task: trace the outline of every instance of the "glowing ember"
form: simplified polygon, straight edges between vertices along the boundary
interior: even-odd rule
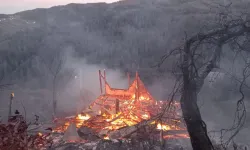
[[[76,127],[79,128],[85,123],[83,122],[91,118],[91,116],[87,114],[83,115],[82,114],[78,114],[76,118],[77,123],[76,121]]]
[[[143,117],[141,118],[145,119],[149,119],[149,115],[145,114],[141,116]]]
[[[39,132],[38,135],[40,136],[44,135],[43,134]]]
[[[76,119],[83,120],[87,120],[91,117],[87,114],[83,115],[79,114],[78,115],[76,118]]]
[[[167,135],[162,138],[167,139],[172,138],[170,139],[177,138],[190,138],[188,134],[176,134],[172,135]]]
[[[159,130],[168,131],[166,130],[171,130],[170,126],[166,125],[163,125],[159,123],[157,125],[157,129]]]
[[[102,139],[109,140],[109,138],[110,137],[106,136]]]

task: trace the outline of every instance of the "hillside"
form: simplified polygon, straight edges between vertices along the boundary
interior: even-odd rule
[[[0,48],[1,56],[7,59],[1,58],[1,64],[7,64],[5,72],[10,73],[20,64],[24,62],[26,67],[21,67],[15,74],[18,78],[23,77],[22,73],[26,73],[25,68],[36,68],[31,62],[42,53],[58,50],[62,50],[69,47],[75,51],[77,56],[85,59],[92,64],[104,64],[110,68],[115,68],[132,72],[138,69],[145,76],[146,80],[150,80],[151,76],[150,72],[155,72],[155,68],[151,68],[161,57],[166,51],[181,44],[185,32],[190,35],[195,32],[197,28],[201,28],[204,25],[210,23],[209,20],[214,19],[214,13],[202,3],[196,1],[184,2],[179,4],[159,1],[160,2],[142,1],[127,1],[110,4],[101,3],[97,4],[71,4],[64,6],[59,6],[48,9],[37,9],[18,13],[2,17],[0,24]],[[30,70],[36,74],[40,74],[45,70]],[[171,64],[164,65],[171,67]]]
[[[82,68],[84,71],[84,88],[94,91],[94,97],[100,93],[93,90],[99,90],[96,68],[109,69],[112,73],[116,69],[120,71],[113,79],[115,85],[121,85],[124,80],[120,78],[125,72],[130,72],[133,76],[135,71],[139,71],[141,77],[145,84],[149,86],[153,94],[166,99],[171,90],[172,83],[170,74],[173,69],[177,69],[175,64],[176,60],[173,58],[159,68],[154,67],[164,54],[183,43],[184,39],[199,32],[206,31],[215,27],[225,12],[231,14],[240,14],[245,11],[249,13],[250,3],[243,0],[235,2],[231,5],[231,12],[227,12],[224,6],[217,4],[226,0],[211,0],[207,1],[203,0],[128,0],[109,4],[103,3],[89,4],[70,4],[63,6],[57,6],[47,9],[37,9],[25,11],[10,15],[0,14],[0,84],[14,84],[9,89],[0,92],[0,106],[5,106],[10,92],[15,91],[19,100],[24,100],[27,112],[34,112],[29,117],[35,114],[41,115],[44,120],[48,119],[49,112],[52,96],[51,91],[52,83],[51,72],[55,71],[59,60],[65,54],[69,54],[70,58],[64,65],[63,70],[58,78],[58,97],[61,101],[59,104],[63,113],[73,112],[76,108],[79,91],[79,83],[73,80],[74,86],[68,84],[67,80],[72,76],[77,79],[77,72],[75,69]],[[231,90],[236,87],[231,83],[231,78],[219,83],[211,90],[206,86],[199,98],[208,103],[204,111],[204,117],[213,120],[207,124],[212,128],[218,128],[218,126],[231,123],[232,110],[227,109],[226,102],[233,99],[237,99],[237,95]],[[218,112],[222,113],[222,117],[227,116],[227,122],[218,123],[214,120],[221,121],[221,116],[210,116],[211,110]],[[229,68],[231,60],[231,53],[227,52],[224,57],[223,65]],[[19,101],[15,104],[15,108],[23,110],[22,106]],[[236,103],[229,103],[232,108]],[[215,106],[215,108],[210,109],[209,105]],[[223,94],[228,91],[230,94]],[[84,63],[74,63],[84,61]],[[164,89],[160,84],[164,84]],[[210,98],[211,94],[215,97]],[[244,129],[248,132],[248,128]]]

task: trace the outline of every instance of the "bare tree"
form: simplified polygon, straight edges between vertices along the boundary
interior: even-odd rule
[[[236,146],[235,150],[236,148],[237,150],[237,145],[238,144],[234,143],[234,139],[243,127],[245,123],[246,119],[246,109],[244,100],[246,96],[244,92],[244,89],[250,89],[247,83],[248,78],[249,80],[250,75],[249,71],[250,67],[250,64],[248,60],[245,56],[247,54],[244,52],[250,53],[247,51],[249,51],[248,47],[244,44],[239,45],[239,43],[235,41],[233,42],[236,43],[236,47],[233,45],[232,45],[234,50],[236,50],[237,54],[236,52],[235,57],[238,55],[242,56],[240,57],[243,61],[245,64],[245,65],[242,70],[241,77],[242,75],[241,79],[237,79],[239,78],[230,74],[229,74],[232,80],[234,80],[239,83],[238,91],[240,95],[240,97],[241,98],[237,99],[236,108],[233,120],[232,126],[229,128],[224,128],[220,130],[216,131],[210,131],[210,133],[217,132],[221,133],[220,134],[220,146],[224,149],[226,150],[231,143],[232,143],[234,148]],[[229,137],[226,137],[226,135],[229,135]]]
[[[57,103],[58,105],[57,98],[57,83],[59,75],[61,72],[63,68],[63,66],[65,62],[64,53],[61,51],[56,51],[51,54],[44,56],[47,58],[45,59],[44,57],[40,57],[41,59],[44,63],[49,71],[49,72],[52,77],[52,102],[53,114],[53,118],[56,117],[57,111]]]
[[[197,34],[186,39],[183,45],[173,50],[169,53],[162,57],[161,63],[169,57],[174,54],[179,57],[179,63],[178,63],[180,70],[182,73],[182,92],[180,101],[184,119],[186,123],[187,127],[191,140],[192,146],[194,150],[209,150],[214,149],[211,141],[209,137],[208,137],[206,125],[201,116],[197,102],[197,96],[201,89],[207,76],[214,68],[218,68],[218,64],[222,52],[223,46],[233,42],[234,41],[239,41],[243,38],[244,39],[250,32],[250,22],[242,19],[236,19],[228,22],[221,27],[216,29],[211,30],[207,32]],[[213,49],[209,52],[208,49]]]
[[[5,73],[3,69],[2,69],[0,73],[0,90],[1,90],[8,86],[10,84],[2,84],[2,83],[4,79]]]
[[[12,85],[13,84],[7,83],[4,81],[7,73],[6,73],[4,65],[4,63],[3,63],[1,64],[0,65],[0,90],[2,90]]]

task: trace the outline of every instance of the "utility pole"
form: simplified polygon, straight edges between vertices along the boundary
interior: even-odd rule
[[[9,109],[8,118],[9,120],[12,114],[12,102],[14,97],[14,93],[12,92],[10,95]]]

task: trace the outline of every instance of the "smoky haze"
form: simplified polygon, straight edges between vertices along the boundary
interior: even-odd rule
[[[92,102],[101,94],[100,90],[99,71],[100,70],[103,72],[104,69],[106,71],[106,75],[107,81],[110,85],[111,87],[118,88],[127,88],[128,86],[128,81],[126,77],[120,70],[116,70],[110,69],[104,65],[98,65],[88,64],[85,59],[78,59],[71,56],[73,55],[68,55],[67,58],[65,65],[65,68],[72,70],[74,70],[74,74],[70,80],[65,86],[65,87],[60,93],[58,97],[59,101],[59,111],[66,112],[76,112],[85,108]],[[82,89],[81,92],[82,98],[78,97],[80,96],[80,88]],[[101,84],[104,84],[103,80]]]
[[[63,117],[67,116],[74,115],[84,109],[92,102],[101,94],[100,89],[99,70],[104,71],[105,69],[107,81],[111,87],[124,89],[128,88],[128,79],[127,74],[118,69],[111,69],[103,64],[96,65],[88,63],[86,59],[74,56],[75,51],[72,47],[68,46],[63,49],[63,66],[60,70],[57,80],[56,85],[57,87],[55,92],[57,96],[58,106],[58,116]],[[2,118],[6,119],[8,110],[8,105],[9,93],[14,92],[15,94],[12,111],[19,110],[22,114],[26,114],[27,120],[32,120],[35,114],[36,115],[40,116],[40,121],[49,121],[52,116],[52,103],[53,93],[52,89],[53,85],[51,77],[48,72],[46,78],[41,81],[47,84],[47,89],[32,89],[31,85],[37,87],[37,82],[34,82],[32,79],[28,82],[17,85],[13,85],[8,90],[2,91],[1,98],[7,101],[1,101],[1,114]],[[170,95],[172,91],[175,81],[174,77],[169,75],[169,78],[162,80],[155,79],[150,85],[145,85],[152,95],[156,100],[166,100]],[[132,81],[134,75],[130,75],[130,82]]]
[[[75,4],[43,10],[38,10],[22,13],[16,18],[6,19],[0,22],[0,35],[1,39],[7,39],[10,35],[10,39],[0,43],[1,60],[6,60],[2,66],[10,68],[16,64],[28,60],[36,50],[40,50],[39,56],[44,55],[48,58],[47,52],[53,52],[57,50],[65,49],[70,50],[64,56],[64,64],[57,82],[58,86],[57,94],[59,114],[62,116],[74,115],[80,109],[84,108],[99,96],[100,92],[98,73],[99,69],[105,69],[107,74],[107,79],[112,87],[122,88],[126,88],[128,84],[126,73],[127,71],[132,72],[139,70],[139,74],[148,89],[157,100],[167,100],[173,89],[176,78],[171,74],[172,68],[176,63],[176,59],[169,59],[158,69],[151,67],[155,63],[159,62],[160,58],[170,50],[181,45],[186,36],[190,36],[198,32],[216,27],[215,23],[218,19],[218,14],[223,9],[219,9],[212,8],[219,2],[226,4],[231,1],[224,1],[212,0],[208,1],[192,0],[188,1],[176,0],[159,0],[153,2],[149,0],[140,0],[128,1],[129,2],[105,5],[83,5]],[[13,91],[15,94],[13,110],[17,109],[27,114],[28,118],[32,120],[34,114],[40,115],[41,121],[49,120],[51,116],[52,94],[52,80],[49,72],[45,68],[44,64],[39,60],[26,67],[19,73],[27,78],[25,82],[15,81],[15,85],[1,92],[0,110],[1,116],[6,117],[8,110],[9,94]],[[238,89],[239,85],[228,75],[223,72],[220,77],[211,73],[199,94],[198,100],[202,116],[207,125],[209,131],[219,130],[223,128],[227,128],[233,126],[234,114],[236,107],[236,103],[240,96]],[[227,58],[221,62],[220,67],[241,79],[242,62],[238,57],[233,65],[234,56],[229,55],[228,51],[229,47],[224,47],[223,58]],[[250,138],[249,98],[250,96],[249,91],[245,91],[245,103],[247,110],[247,118],[243,129],[236,138],[237,142],[249,144]],[[232,6],[235,12],[245,12],[249,11],[249,2],[240,0],[234,2]],[[43,72],[43,76],[30,75],[35,72]],[[82,87],[82,94],[84,98],[80,100],[80,84]],[[217,131],[216,136],[217,141],[219,141],[219,134]],[[21,79],[18,73],[15,73],[17,79]],[[79,73],[81,69],[81,80]],[[208,53],[212,49],[207,49]],[[160,76],[162,72],[165,76]],[[177,95],[176,100],[180,100]],[[73,45],[66,46],[69,43]],[[46,62],[50,62],[46,58]]]
[[[74,114],[85,108],[101,94],[100,92],[99,69],[103,72],[104,68],[106,72],[106,78],[111,87],[118,88],[128,88],[128,80],[125,75],[119,70],[110,69],[104,65],[98,65],[88,64],[85,59],[74,58],[71,53],[74,51],[71,51],[64,54],[64,64],[60,71],[62,75],[58,77],[56,94],[57,94],[59,116],[76,115]],[[5,91],[2,95],[6,95],[1,98],[8,100],[7,93],[14,92],[15,94],[15,98],[13,104],[13,110],[17,109],[24,114],[26,110],[27,116],[30,120],[35,114],[40,116],[44,120],[50,120],[52,113],[51,109],[52,99],[52,82],[43,80],[43,82],[49,82],[47,89],[40,90],[29,92],[28,87],[24,87],[28,90],[22,90],[18,87],[11,87],[10,90]],[[1,116],[7,116],[8,103],[2,101],[1,108]],[[63,79],[64,73],[66,71],[70,72],[70,75],[65,79]],[[81,93],[82,97],[80,98],[80,86],[82,89]],[[28,85],[28,83],[25,84]],[[46,108],[46,110],[43,109]]]

